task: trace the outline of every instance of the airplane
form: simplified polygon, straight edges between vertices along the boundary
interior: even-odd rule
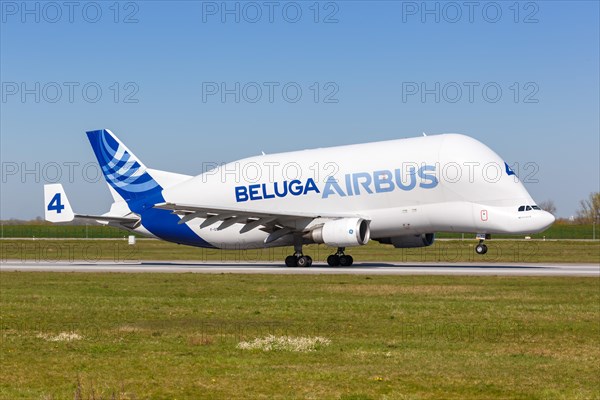
[[[109,129],[86,132],[114,201],[108,212],[102,215],[75,214],[61,184],[45,185],[45,220],[57,223],[76,219],[89,220],[171,242],[197,247],[227,249],[251,249],[293,245],[294,253],[285,258],[286,267],[311,267],[313,260],[301,250],[308,244],[324,244],[337,250],[326,258],[329,266],[351,266],[353,257],[345,253],[347,247],[366,245],[371,240],[401,248],[425,247],[433,244],[436,232],[475,233],[479,241],[475,248],[476,254],[485,254],[488,246],[483,242],[494,234],[529,234],[543,231],[556,220],[553,215],[539,208],[508,164],[491,149],[477,140],[461,134],[426,135],[410,138],[255,156],[216,166],[196,176],[191,176],[147,168]]]

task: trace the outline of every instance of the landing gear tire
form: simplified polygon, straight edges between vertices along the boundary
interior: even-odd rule
[[[334,254],[329,256],[328,255],[327,261],[328,265],[332,267],[336,267],[340,265],[341,261],[339,256]]]
[[[285,261],[286,267],[297,267],[298,265],[298,258],[295,256],[291,255],[287,257],[286,257]]]
[[[348,267],[352,265],[353,264],[353,260],[352,256],[348,255],[344,255],[339,257],[339,261],[341,266],[344,267]]]
[[[302,256],[297,258],[297,266],[300,267],[310,267],[312,264],[312,258],[309,256]]]
[[[485,244],[479,243],[475,248],[476,253],[480,255],[486,254],[488,250],[487,246]]]
[[[286,257],[285,261],[286,267],[311,267],[311,266],[313,262],[312,258],[309,256],[305,256],[291,255],[287,257]]]
[[[329,266],[334,267],[340,266],[345,267],[351,266],[353,264],[353,260],[352,256],[344,254],[345,248],[343,247],[339,247],[336,253],[331,255],[327,257],[327,262]]]

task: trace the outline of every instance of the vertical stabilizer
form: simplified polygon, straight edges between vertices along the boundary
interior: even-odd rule
[[[105,129],[87,132],[87,134],[105,179],[112,189],[111,192],[116,198],[114,191],[123,200],[128,202],[134,200],[150,196],[159,192],[163,189],[159,184],[147,171],[146,167],[113,133]]]

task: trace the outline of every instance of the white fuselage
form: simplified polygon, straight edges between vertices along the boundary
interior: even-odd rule
[[[519,206],[536,205],[522,184],[496,153],[475,139],[457,134],[440,135],[257,156],[229,163],[164,190],[161,194],[168,203],[252,210],[256,212],[301,213],[320,215],[332,214],[351,217],[359,216],[370,221],[371,239],[435,232],[511,233],[533,233],[547,228],[554,220],[553,216],[541,210],[518,211]],[[200,227],[204,219],[197,218],[186,222],[194,233],[215,247],[244,249],[291,244],[288,237],[265,244],[268,233],[258,228],[242,234],[238,224],[219,230],[216,226]],[[138,231],[148,234],[142,225]]]

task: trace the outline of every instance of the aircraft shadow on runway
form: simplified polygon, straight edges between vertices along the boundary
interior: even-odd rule
[[[494,264],[478,265],[448,264],[408,264],[376,263],[371,262],[363,263],[357,263],[349,267],[331,267],[325,264],[314,264],[308,268],[289,268],[282,264],[272,264],[250,263],[214,263],[208,262],[204,263],[172,262],[143,262],[139,265],[146,266],[166,266],[190,268],[197,267],[209,267],[222,268],[226,267],[235,268],[264,268],[268,267],[286,269],[292,270],[297,269],[321,269],[334,270],[338,268],[342,270],[354,269],[403,268],[437,269],[442,268],[454,269],[458,268],[465,269],[544,269],[548,268],[544,266],[526,265],[492,265]]]

